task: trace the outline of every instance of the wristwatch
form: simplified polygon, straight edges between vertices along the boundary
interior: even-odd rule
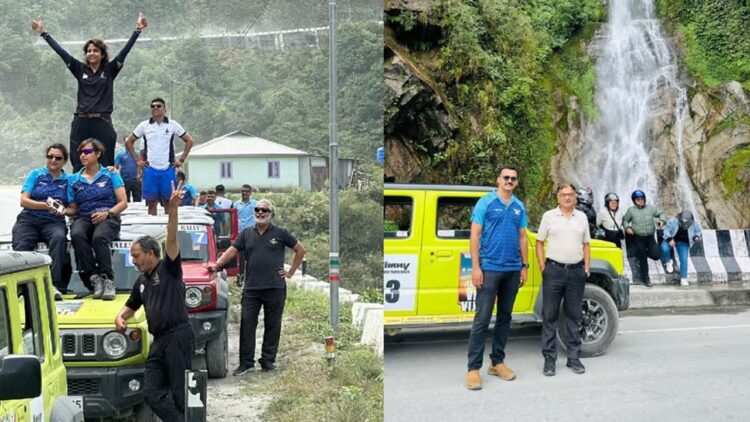
[[[529,268],[529,264],[527,263],[522,263],[522,268]]]
[[[115,214],[110,210],[108,210],[107,213],[108,218],[111,218],[115,216]]]

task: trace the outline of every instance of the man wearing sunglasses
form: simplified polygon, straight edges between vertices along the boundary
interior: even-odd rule
[[[301,263],[305,253],[303,245],[285,229],[271,224],[274,213],[273,203],[266,199],[260,199],[254,208],[255,226],[243,230],[233,245],[212,265],[206,267],[211,271],[217,271],[234,258],[238,252],[243,254],[246,260],[245,281],[241,302],[242,310],[240,333],[240,362],[233,375],[238,376],[254,370],[256,337],[255,336],[260,308],[264,308],[264,332],[261,356],[258,362],[263,371],[272,371],[276,369],[275,362],[281,331],[282,314],[286,297],[286,279],[292,277]],[[288,271],[284,269],[284,254],[286,248],[292,248],[296,254]]]
[[[126,140],[125,145],[127,150],[143,171],[142,176],[142,196],[147,202],[149,214],[156,215],[159,202],[166,209],[171,193],[172,184],[176,184],[176,168],[181,167],[187,158],[193,144],[193,139],[178,122],[169,119],[166,115],[165,101],[161,98],[155,98],[150,102],[151,118],[140,123]],[[180,158],[176,158],[174,141],[175,137],[182,139],[185,144],[184,149]],[[134,143],[139,138],[143,138],[141,157],[137,154],[134,148]]]
[[[481,198],[476,204],[471,219],[470,249],[472,264],[472,284],[476,291],[476,310],[469,341],[466,387],[471,390],[477,390],[483,388],[479,371],[482,366],[486,335],[495,303],[497,303],[497,313],[490,356],[491,362],[487,372],[507,381],[515,379],[517,374],[505,365],[505,347],[509,335],[512,310],[518,290],[527,281],[528,258],[528,247],[526,234],[527,220],[525,205],[512,194],[518,183],[518,172],[515,167],[506,165],[501,167],[496,180],[498,188]]]

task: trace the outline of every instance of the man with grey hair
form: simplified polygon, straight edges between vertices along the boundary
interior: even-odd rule
[[[237,253],[243,253],[246,262],[243,292],[241,302],[242,309],[240,333],[240,349],[239,366],[232,374],[238,376],[254,370],[255,358],[256,330],[260,308],[264,308],[264,332],[261,356],[258,362],[262,370],[271,371],[276,369],[275,362],[281,331],[282,315],[286,297],[286,279],[292,277],[301,263],[305,253],[303,245],[286,230],[271,223],[274,215],[274,205],[267,199],[260,199],[254,208],[255,226],[244,229],[235,242],[214,264],[207,267],[210,271],[218,271],[228,262],[234,259]],[[285,248],[294,249],[295,255],[289,271],[284,269]]]
[[[179,244],[177,240],[178,218],[178,208],[182,198],[182,182],[175,188],[172,182],[172,192],[168,204],[168,215],[167,234],[164,259],[160,259],[160,244],[152,237],[146,236],[134,241],[130,251],[134,265],[141,274],[134,284],[130,297],[116,318],[115,323],[118,331],[125,333],[127,326],[127,321],[141,306],[145,307],[148,329],[153,336],[153,341],[145,367],[145,377],[143,390],[146,403],[163,421],[184,421],[185,398],[184,389],[185,370],[190,369],[194,345],[194,337],[188,321],[188,315],[185,303],[185,286],[183,280]]]

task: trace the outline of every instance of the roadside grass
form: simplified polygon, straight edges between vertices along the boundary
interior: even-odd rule
[[[277,373],[264,374],[264,382],[243,388],[243,393],[251,395],[260,393],[269,394],[273,398],[262,419],[271,422],[354,421],[383,421],[384,396],[383,391],[383,360],[370,347],[357,344],[362,333],[351,322],[351,304],[341,302],[339,332],[335,337],[329,322],[327,295],[289,285],[277,362],[280,368]],[[336,343],[336,362],[330,366],[325,358],[324,338],[334,335]],[[239,299],[241,292],[232,285],[232,296]]]

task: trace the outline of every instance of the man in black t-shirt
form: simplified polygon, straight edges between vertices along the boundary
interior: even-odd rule
[[[141,274],[134,284],[131,295],[115,320],[116,328],[123,334],[127,328],[127,320],[143,305],[145,309],[149,330],[154,338],[145,367],[144,398],[148,406],[164,421],[183,421],[185,405],[184,384],[185,370],[191,369],[191,360],[194,348],[194,339],[188,320],[179,246],[177,239],[178,217],[178,209],[181,198],[182,182],[175,188],[173,184],[171,197],[168,206],[168,223],[164,258],[160,260],[160,248],[157,240],[149,236],[142,237],[133,242],[131,253],[134,265]]]
[[[243,253],[246,261],[243,293],[242,298],[242,311],[240,333],[240,360],[238,368],[232,374],[237,376],[254,370],[256,333],[260,308],[264,308],[264,332],[261,356],[258,362],[263,370],[271,371],[276,369],[275,362],[280,337],[282,316],[286,295],[286,278],[291,278],[302,261],[305,251],[303,245],[286,230],[271,224],[274,213],[273,203],[266,199],[260,199],[254,209],[256,225],[243,230],[233,245],[212,265],[207,266],[210,271],[220,270],[226,263],[234,259],[237,253]],[[289,271],[284,269],[284,254],[286,248],[294,249],[295,255]]]

